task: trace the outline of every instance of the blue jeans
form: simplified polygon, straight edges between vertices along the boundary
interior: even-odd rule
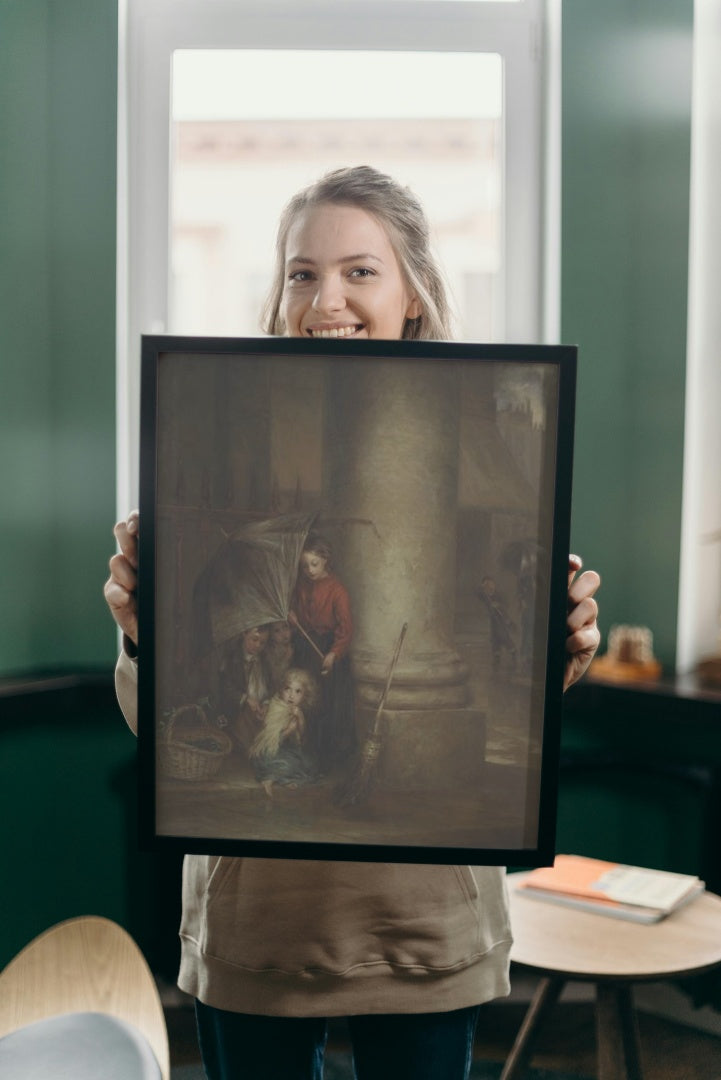
[[[291,1018],[259,1016],[222,1011],[196,1001],[196,1014],[201,1053],[208,1080],[321,1080],[327,1032],[326,1018]],[[467,1080],[471,1066],[473,1042],[479,1006],[450,1012],[425,1014],[365,1015],[348,1018],[356,1080]]]

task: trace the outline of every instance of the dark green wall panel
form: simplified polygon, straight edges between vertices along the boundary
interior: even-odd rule
[[[141,852],[138,846],[137,742],[122,719],[110,674],[36,682],[31,689],[0,692],[0,814],[6,886],[0,905],[0,969],[33,937],[60,920],[83,914],[103,915],[120,923],[134,936],[154,970],[173,980],[177,972],[180,901],[180,856]]]
[[[690,148],[692,0],[615,0],[599,5],[587,0],[569,0],[563,6],[563,70],[562,339],[579,345],[579,383],[572,543],[603,576],[601,623],[605,633],[613,623],[642,623],[653,629],[657,655],[671,669],[675,658],[683,447]]]
[[[3,854],[7,866],[14,868],[12,888],[3,901],[4,930],[0,944],[0,966],[38,933],[59,920],[87,913],[100,914],[128,925],[128,846],[135,838],[128,835],[127,816],[132,813],[134,789],[130,787],[130,800],[121,788],[124,762],[134,760],[135,742],[115,710],[93,708],[93,715],[72,715],[56,707],[35,719],[3,730],[0,766],[3,820],[15,823],[3,835]]]
[[[113,538],[115,476],[115,204],[117,44],[117,0],[0,0],[0,144],[3,148],[0,170],[0,327],[2,378],[0,401],[0,448],[2,452],[0,556],[4,570],[0,627],[0,674],[59,666],[85,667],[112,663],[116,639],[100,593]]]
[[[49,148],[48,143],[48,38],[46,5],[2,2],[0,6],[0,219],[0,459],[3,464],[0,474],[0,564],[3,568],[0,631],[0,671],[10,669],[15,662],[30,663],[46,649],[46,629],[33,614],[48,609],[47,598],[51,589],[52,451],[52,392],[47,369],[49,326],[48,205]]]

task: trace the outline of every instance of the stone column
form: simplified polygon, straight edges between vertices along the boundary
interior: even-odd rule
[[[477,712],[468,709],[467,671],[454,646],[459,443],[459,369],[451,362],[406,363],[400,360],[337,361],[328,373],[324,450],[324,514],[336,523],[334,532],[344,579],[352,599],[355,630],[353,665],[357,688],[359,735],[361,739],[377,708],[402,624],[409,625],[384,712],[387,736],[384,740],[383,774],[389,786],[418,787],[467,769],[469,758],[478,758],[466,743],[469,727],[474,730],[473,744],[478,748],[484,725]]]

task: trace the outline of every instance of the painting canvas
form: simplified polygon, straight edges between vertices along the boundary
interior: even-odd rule
[[[564,651],[576,349],[569,347],[326,340],[145,337],[142,357],[139,705],[142,839],[145,846],[208,853],[330,859],[532,865],[552,859]]]

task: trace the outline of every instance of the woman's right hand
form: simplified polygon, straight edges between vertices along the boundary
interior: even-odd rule
[[[139,516],[138,510],[133,510],[127,519],[116,524],[113,531],[120,549],[109,561],[110,575],[104,586],[104,596],[114,619],[124,634],[137,646],[138,639],[137,587]]]

